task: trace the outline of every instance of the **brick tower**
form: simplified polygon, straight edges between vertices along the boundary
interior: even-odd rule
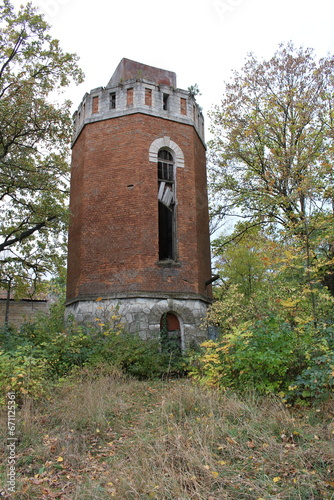
[[[160,333],[163,317],[170,335],[176,336],[182,349],[207,337],[201,323],[211,296],[210,280],[211,276],[205,149],[203,116],[191,93],[176,88],[176,74],[123,58],[106,87],[99,87],[86,94],[74,117],[75,125],[72,158],[70,208],[72,216],[69,233],[67,298],[67,315],[71,314],[79,321],[92,321],[100,315],[101,308],[111,311],[115,306],[130,332],[138,332],[144,337]]]

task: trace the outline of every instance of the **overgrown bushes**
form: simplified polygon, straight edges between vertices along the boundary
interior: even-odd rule
[[[18,331],[4,329],[0,330],[0,388],[2,397],[9,390],[15,390],[18,402],[26,396],[36,398],[47,396],[49,390],[56,381],[71,374],[75,368],[109,366],[140,379],[157,378],[171,373],[189,373],[191,377],[204,384],[226,390],[241,391],[253,389],[262,394],[279,393],[286,402],[319,400],[328,396],[334,389],[334,326],[324,323],[316,327],[312,321],[302,321],[293,324],[285,318],[274,314],[257,320],[239,321],[229,326],[218,340],[204,342],[199,350],[183,358],[172,350],[163,350],[160,338],[141,339],[139,335],[129,334],[124,330],[117,312],[110,316],[110,321],[97,321],[95,325],[79,325],[73,321],[64,324],[62,306],[58,304],[53,307],[48,315],[39,316],[32,322],[26,324]]]
[[[208,385],[240,391],[247,389],[254,388],[260,393],[274,393],[279,394],[287,401],[294,401],[298,399],[310,399],[325,398],[334,389],[334,344],[333,327],[326,325],[315,328],[312,322],[293,326],[287,322],[274,316],[270,316],[254,322],[242,323],[216,341],[209,341],[202,344],[201,351],[191,357],[192,368],[191,375],[196,379]]]
[[[18,396],[28,395],[35,398],[46,394],[50,382],[70,374],[74,367],[92,366],[110,364],[128,374],[142,379],[160,377],[175,368],[176,358],[169,353],[161,351],[160,338],[142,339],[139,335],[127,333],[122,326],[119,315],[115,312],[108,323],[97,322],[96,325],[79,325],[73,321],[64,324],[63,315],[63,307],[58,304],[51,308],[50,314],[38,316],[34,322],[24,324],[18,332],[5,328],[0,331],[0,389],[3,396],[9,389],[14,389]]]

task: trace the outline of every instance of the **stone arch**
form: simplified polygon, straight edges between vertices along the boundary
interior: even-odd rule
[[[155,304],[151,307],[148,320],[149,324],[153,324],[160,325],[160,318],[164,312],[172,311],[177,314],[182,323],[192,324],[196,324],[196,319],[194,313],[192,305],[192,301],[179,299],[162,299]]]
[[[158,161],[158,153],[160,149],[165,148],[170,150],[174,154],[174,158],[176,167],[184,167],[184,156],[183,152],[179,146],[167,136],[163,136],[165,137],[154,140],[151,144],[149,150],[149,161],[157,163]]]

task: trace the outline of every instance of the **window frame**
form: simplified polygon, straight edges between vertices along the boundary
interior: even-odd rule
[[[176,244],[176,219],[175,186],[175,171],[176,173],[174,154],[168,149],[164,147],[158,151],[157,160],[158,196],[158,241],[159,261],[162,262],[168,260],[176,261],[177,257]]]

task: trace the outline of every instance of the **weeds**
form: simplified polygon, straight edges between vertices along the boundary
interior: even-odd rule
[[[334,420],[334,403],[330,401],[316,409],[288,409],[275,397],[257,397],[255,393],[240,397],[201,387],[187,380],[163,382],[134,380],[112,370],[89,371],[86,367],[58,386],[50,401],[33,402],[27,399],[18,413],[19,430],[17,492],[14,498],[28,500],[33,498],[70,500],[83,499],[179,499],[228,500],[251,499],[329,500],[334,498]],[[3,485],[6,472],[3,468],[1,480]]]

